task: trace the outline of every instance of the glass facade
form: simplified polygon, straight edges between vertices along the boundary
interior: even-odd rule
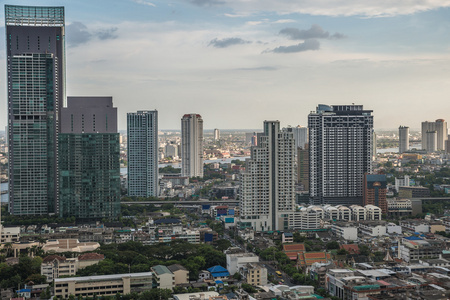
[[[59,162],[60,186],[60,202],[59,211],[60,217],[69,217],[74,216],[79,219],[87,219],[116,218],[120,212],[120,146],[118,133],[78,133],[74,134],[66,133],[61,133],[59,137],[59,142],[60,158]]]

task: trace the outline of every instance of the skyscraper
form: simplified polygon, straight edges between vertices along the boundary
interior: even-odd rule
[[[403,153],[409,150],[409,127],[404,126],[400,126],[399,129],[399,153]]]
[[[305,147],[308,142],[308,128],[303,126],[298,125],[300,126],[294,127],[292,129],[293,134],[295,141],[295,146],[296,148],[300,147],[303,149],[305,149]]]
[[[120,149],[119,134],[117,130],[117,108],[113,107],[112,97],[68,97],[68,107],[61,110],[61,131],[59,137],[59,163],[60,185],[60,208],[59,213],[60,217],[69,217],[74,216],[79,219],[91,219],[116,218],[120,212]]]
[[[264,121],[264,133],[259,137],[258,145],[251,148],[251,157],[246,160],[246,166],[245,170],[241,175],[240,200],[240,220],[241,226],[250,227],[257,231],[283,230],[288,228],[284,223],[286,215],[295,211],[295,143],[291,128],[280,130],[280,125],[279,121]]]
[[[158,196],[158,152],[159,148],[158,141],[158,112],[155,110],[151,111],[139,111],[136,113],[127,113],[127,134],[128,167],[128,196],[147,197],[154,196]]]
[[[220,133],[219,129],[215,128],[217,129],[214,129],[214,141],[219,141],[220,137]]]
[[[445,150],[445,142],[448,137],[448,133],[447,122],[443,119],[438,119],[434,122],[430,122],[428,121],[422,122],[422,149],[429,152]],[[436,130],[436,150],[428,149],[427,146],[433,144],[433,142],[428,143],[428,137],[427,132],[432,132]]]
[[[185,114],[181,120],[181,131],[182,135],[181,142],[182,176],[193,177],[203,177],[203,121],[201,115],[193,113],[191,114]]]
[[[309,191],[309,171],[310,173],[309,166],[309,145],[310,144],[306,143],[304,148],[300,147],[296,148],[297,150],[297,180],[299,184],[303,186],[303,190],[305,191]]]
[[[51,213],[58,213],[58,188],[59,190],[57,163],[58,159],[58,142],[60,115],[60,109],[65,98],[65,90],[64,7],[36,7],[5,5],[8,100],[9,184],[10,206],[11,213],[15,215],[39,215]]]
[[[309,114],[308,118],[310,157],[310,196],[313,204],[341,204],[345,205],[362,204],[363,196],[363,174],[372,172],[372,155],[373,147],[372,143],[373,123],[372,110],[364,110],[362,105],[318,105],[316,111]]]
[[[435,152],[438,150],[437,147],[437,131],[435,130],[430,130],[425,133],[426,140],[426,147],[427,152]]]

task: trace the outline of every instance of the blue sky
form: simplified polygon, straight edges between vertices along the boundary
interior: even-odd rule
[[[450,2],[434,0],[206,0],[137,0],[13,1],[6,4],[65,6],[66,26],[67,95],[112,95],[119,110],[119,129],[126,129],[126,112],[149,109],[158,109],[160,129],[179,129],[182,114],[194,112],[202,114],[206,128],[260,128],[264,119],[279,119],[283,125],[306,125],[307,115],[318,103],[339,104],[358,103],[374,111],[376,129],[394,128],[403,125],[418,129],[422,120],[448,119],[450,109]],[[5,70],[0,74],[0,95],[6,99]],[[0,67],[5,69],[4,35],[0,42]],[[0,126],[6,126],[6,100],[0,103],[4,117],[0,118]],[[2,8],[0,18],[4,21],[4,13]]]

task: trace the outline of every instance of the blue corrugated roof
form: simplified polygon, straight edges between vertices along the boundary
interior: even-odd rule
[[[420,238],[415,236],[411,236],[409,237],[405,237],[406,240],[423,240]]]

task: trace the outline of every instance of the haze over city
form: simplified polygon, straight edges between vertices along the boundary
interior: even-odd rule
[[[126,113],[142,109],[156,109],[160,112],[160,129],[178,129],[182,115],[187,112],[200,112],[205,119],[205,128],[260,128],[263,119],[279,119],[283,125],[306,125],[307,114],[319,103],[333,104],[358,103],[374,111],[374,125],[376,129],[396,128],[400,123],[417,129],[422,121],[448,117],[439,113],[450,109],[449,92],[450,43],[448,36],[450,4],[443,1],[350,1],[258,1],[194,0],[157,1],[138,0],[130,1],[45,1],[8,1],[9,4],[28,5],[65,5],[66,13],[67,95],[111,95],[119,111],[119,129],[126,129]],[[6,72],[0,72],[1,109],[6,110]],[[0,67],[5,70],[5,42],[0,40]],[[6,117],[0,120],[1,129],[6,126]],[[4,19],[4,11],[0,10],[0,18]]]

